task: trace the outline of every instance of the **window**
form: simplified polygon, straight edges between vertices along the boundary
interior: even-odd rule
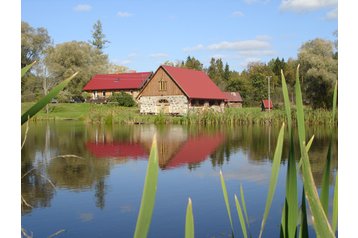
[[[166,91],[167,89],[167,82],[162,79],[159,81],[159,91]]]
[[[164,99],[161,99],[157,102],[162,103],[169,103],[168,100]]]
[[[102,93],[103,97],[107,94],[106,93],[104,90]]]

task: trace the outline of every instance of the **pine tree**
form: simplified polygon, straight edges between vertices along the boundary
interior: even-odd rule
[[[98,21],[93,25],[92,37],[94,38],[89,42],[98,49],[101,50],[106,47],[106,44],[111,42],[105,39],[105,35],[103,32],[102,28],[102,24],[100,20],[96,20]]]

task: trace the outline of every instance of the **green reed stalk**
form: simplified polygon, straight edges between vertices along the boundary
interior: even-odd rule
[[[306,204],[305,193],[304,186],[302,192],[301,209],[301,219],[300,223],[299,238],[307,238],[309,237],[308,232],[308,228],[307,217]]]
[[[79,73],[77,72],[53,88],[47,95],[40,99],[37,103],[24,113],[21,117],[21,125],[23,125],[28,119],[32,117],[38,112],[46,106],[51,100],[53,98],[62,90],[66,87],[69,82]]]
[[[243,208],[244,213],[246,220],[246,222],[248,226],[249,229],[250,227],[249,222],[248,215],[247,211],[246,206],[244,195],[244,193],[243,188],[241,183],[240,186],[240,195]]]
[[[239,202],[237,198],[236,193],[234,197],[235,198],[235,202],[238,215],[244,238],[247,238],[248,237],[247,234],[246,226],[242,210]]]
[[[299,71],[298,73],[299,65],[297,69],[295,90],[296,92],[297,122],[298,130],[302,160],[302,177],[306,195],[314,221],[314,225],[317,236],[322,237],[329,238],[334,236],[333,232],[323,208],[319,198],[313,177],[310,165],[309,158],[307,151],[306,152],[305,133],[304,116],[301,90],[299,82]]]
[[[260,233],[259,237],[262,237],[262,235],[266,221],[272,202],[274,193],[276,188],[280,165],[282,155],[282,151],[284,135],[284,129],[285,125],[284,122],[280,130],[274,155],[272,166],[271,178],[270,179],[270,184],[267,198],[266,203],[265,211],[263,217],[261,225]]]
[[[186,213],[185,233],[185,238],[194,238],[194,221],[192,209],[192,202],[190,198],[189,197],[188,201]]]
[[[147,237],[147,233],[148,233],[151,222],[153,210],[154,209],[156,193],[158,176],[158,158],[157,143],[156,136],[154,136],[148,163],[148,165],[144,185],[140,208],[137,220],[136,227],[134,235],[134,238],[140,238]]]
[[[329,196],[329,189],[330,171],[330,167],[332,156],[333,131],[334,127],[336,110],[337,92],[337,82],[336,82],[334,90],[333,100],[332,121],[331,129],[330,134],[330,139],[325,168],[324,171],[322,180],[322,184],[320,198],[322,205],[327,216],[328,216]]]
[[[232,233],[233,235],[234,233],[234,229],[232,219],[230,205],[228,200],[228,196],[225,182],[221,169],[220,171],[220,177],[221,183],[224,199],[226,206],[227,211],[231,227]]]
[[[28,70],[30,70],[30,69],[36,62],[35,60],[34,62],[28,65],[27,65],[21,69],[21,78],[25,75]]]
[[[332,228],[334,233],[336,233],[338,221],[338,175],[337,173],[336,178],[334,190],[333,204],[332,221]]]

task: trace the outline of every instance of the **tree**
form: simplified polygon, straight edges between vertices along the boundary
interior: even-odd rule
[[[201,70],[199,71],[203,70],[203,64],[198,60],[194,58],[196,57],[192,57],[188,56],[183,66],[185,68],[199,70]]]
[[[111,42],[105,39],[105,35],[103,32],[102,28],[102,24],[100,20],[96,20],[98,21],[93,25],[92,36],[93,39],[89,42],[98,49],[101,50],[106,47],[106,44]]]
[[[331,108],[332,104],[333,91],[335,82],[338,78],[338,60],[334,58],[333,45],[331,41],[320,39],[314,39],[303,44],[299,50],[298,59],[301,66],[299,71],[303,81],[303,88],[305,95],[306,103],[309,103],[314,108]]]
[[[51,45],[51,39],[46,29],[42,27],[38,28],[34,28],[26,22],[22,21],[21,24],[21,69],[27,65],[33,63],[35,60],[39,62],[21,79],[21,90],[22,100],[27,101],[31,101],[36,99],[42,93],[40,92],[41,84],[35,74],[37,74],[36,69],[39,69],[41,62],[45,56],[46,51]]]
[[[21,68],[35,61],[35,60],[39,60],[51,43],[51,39],[46,29],[42,27],[36,29],[31,26],[26,22],[22,21],[21,24]]]
[[[72,41],[59,44],[49,49],[48,54],[45,60],[50,76],[55,80],[61,80],[69,76],[78,71],[79,73],[69,84],[66,90],[73,96],[77,95],[81,95],[82,89],[86,83],[90,80],[93,75],[101,73],[107,73],[108,69],[108,56],[103,54],[98,49],[85,42]]]

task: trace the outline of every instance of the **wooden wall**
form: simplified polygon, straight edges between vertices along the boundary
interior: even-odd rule
[[[146,86],[142,92],[140,96],[160,96],[179,95],[184,95],[184,94],[178,86],[172,80],[162,68],[160,68]],[[167,86],[166,90],[160,91],[159,88],[160,80],[163,80],[167,82],[166,84]]]

